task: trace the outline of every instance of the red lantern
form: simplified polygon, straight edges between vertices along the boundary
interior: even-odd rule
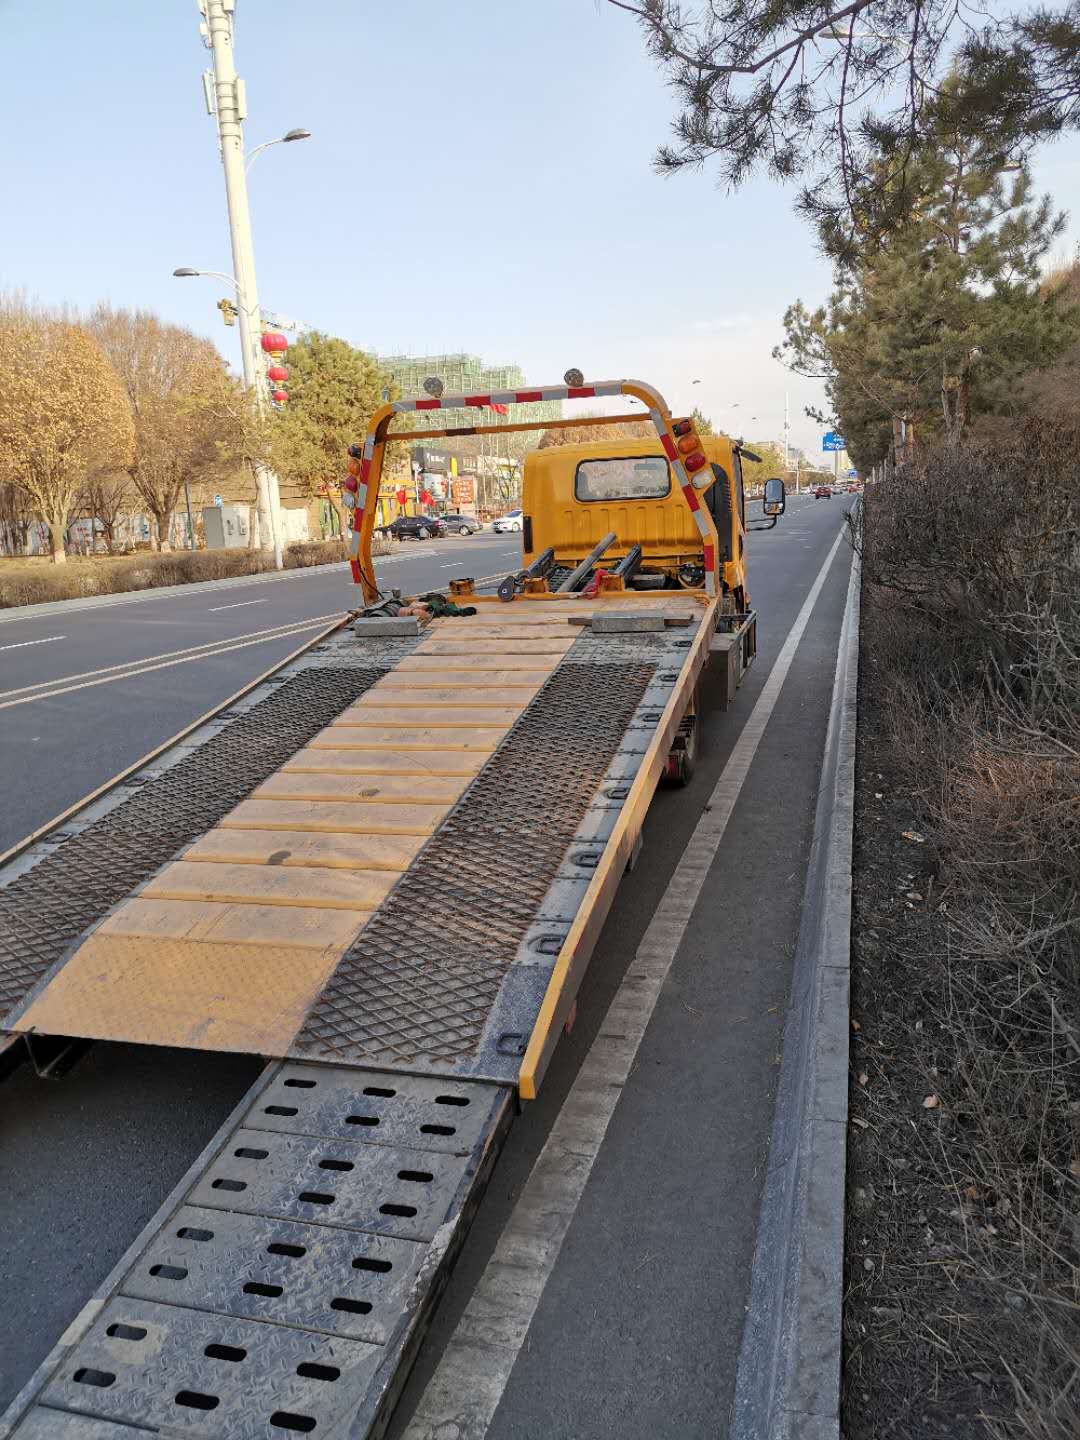
[[[288,341],[285,335],[278,332],[264,332],[261,337],[261,346],[265,353],[284,353],[288,348]]]
[[[341,484],[341,489],[351,492],[356,492],[358,488],[358,481],[353,475],[349,474],[342,479]]]
[[[288,392],[281,389],[275,389],[272,393],[272,398],[275,403],[280,404],[286,403],[289,399]]]
[[[395,496],[397,502],[399,506],[405,506],[407,495],[405,488],[401,488],[396,491]]]
[[[425,489],[420,492],[420,500],[422,504],[431,504],[433,499],[432,493]]]
[[[269,380],[275,382],[286,382],[289,378],[289,371],[286,367],[278,365],[273,365],[269,367],[267,372]]]

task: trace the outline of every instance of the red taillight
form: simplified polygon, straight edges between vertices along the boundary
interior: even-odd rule
[[[699,444],[698,438],[695,434],[691,433],[681,437],[677,443],[677,447],[680,453],[685,454],[691,453],[697,449]]]
[[[704,467],[706,463],[706,457],[702,451],[696,450],[691,454],[687,455],[684,461],[685,469],[692,474],[698,471]]]
[[[344,477],[341,483],[341,489],[352,492],[356,492],[358,488],[358,482],[354,475],[350,474]]]

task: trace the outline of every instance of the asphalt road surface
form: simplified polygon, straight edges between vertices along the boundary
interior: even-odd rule
[[[358,602],[347,569],[294,570],[284,576],[160,596],[150,591],[104,607],[71,602],[47,614],[15,619],[0,610],[0,771],[5,777],[0,819],[0,852],[80,799],[296,649],[318,628]],[[381,584],[413,592],[446,586],[453,575],[470,574],[477,578],[504,573],[517,564],[521,536],[485,534],[426,542],[401,542],[392,555],[375,561]]]
[[[403,1436],[518,1199],[699,818],[816,578],[823,584],[575,1212],[486,1433],[494,1440],[628,1440],[725,1435],[740,1341],[783,1023],[850,559],[846,543],[833,552],[847,502],[794,499],[777,529],[749,537],[752,598],[759,617],[759,655],[730,711],[708,713],[697,777],[685,791],[660,791],[648,816],[641,859],[616,899],[580,994],[576,1024],[557,1051],[541,1094],[516,1123],[390,1432]],[[0,1092],[0,1284],[9,1300],[0,1350],[0,1404],[20,1387],[258,1072],[257,1061],[99,1043],[62,1082],[42,1082],[24,1067]],[[4,774],[13,776],[20,817],[3,816],[7,842],[59,810],[299,643],[290,639],[0,711]],[[237,635],[259,628],[247,618],[226,632],[215,617],[260,614],[259,627],[330,613],[339,575],[167,601],[161,622],[192,606],[185,622],[158,645],[144,632],[142,655],[172,650],[211,633]],[[86,671],[131,653],[132,609],[100,612],[92,624],[38,620],[0,628],[0,641],[52,633],[81,636]],[[426,546],[451,561],[448,546],[487,547],[474,575],[510,569],[512,552],[491,538]],[[74,672],[45,658],[29,661],[35,679]],[[267,601],[246,611],[213,611],[209,606],[234,599]],[[33,679],[7,680],[7,652],[0,651],[4,691]]]

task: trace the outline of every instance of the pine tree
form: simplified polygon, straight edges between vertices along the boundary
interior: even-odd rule
[[[825,380],[833,413],[860,465],[881,459],[888,431],[900,422],[959,441],[975,415],[1002,409],[1019,375],[1051,364],[1077,335],[1077,311],[1041,290],[1039,265],[1065,223],[1046,196],[1035,200],[1027,168],[985,154],[985,146],[944,125],[894,185],[879,183],[884,156],[855,202],[859,223],[854,243],[825,222],[821,240],[837,257],[836,287],[827,307],[811,313],[798,301],[785,315],[786,340],[776,354],[793,369]]]

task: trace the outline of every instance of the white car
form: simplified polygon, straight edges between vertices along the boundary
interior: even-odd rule
[[[520,532],[523,528],[523,512],[519,509],[505,514],[494,521],[492,527],[494,533]]]

